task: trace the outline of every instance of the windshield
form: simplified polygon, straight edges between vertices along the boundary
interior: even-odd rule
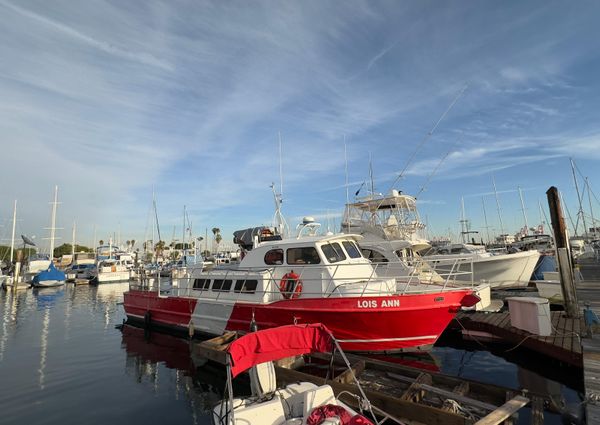
[[[331,243],[320,246],[322,250],[329,263],[334,263],[342,261],[346,259],[346,256],[343,251],[339,243]]]

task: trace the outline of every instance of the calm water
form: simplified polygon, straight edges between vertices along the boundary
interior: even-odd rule
[[[108,284],[97,286],[82,286],[20,291],[15,295],[1,291],[0,299],[0,424],[42,424],[85,423],[89,425],[169,423],[186,424],[211,424],[208,408],[219,400],[225,375],[221,369],[208,367],[196,370],[189,356],[188,343],[184,340],[153,332],[148,341],[141,330],[127,326],[120,330],[115,327],[123,321],[122,293],[128,288],[128,284]],[[445,338],[440,347],[435,348],[432,355],[418,360],[424,367],[467,378],[518,388],[523,386],[548,393],[574,406],[581,401],[575,388],[581,379],[576,372],[529,359],[526,352],[489,352],[476,345],[463,349],[453,338]],[[547,423],[560,423],[560,417],[548,418]],[[528,423],[526,412],[519,422]]]

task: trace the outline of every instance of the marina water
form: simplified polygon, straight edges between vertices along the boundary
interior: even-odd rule
[[[221,397],[225,374],[220,368],[207,366],[197,369],[189,355],[189,343],[183,339],[155,332],[146,336],[143,330],[128,326],[118,328],[125,318],[122,302],[128,283],[93,286],[78,286],[68,285],[63,287],[0,293],[0,424],[66,424],[70,423],[103,424],[150,424],[154,423],[211,424],[209,410]],[[445,335],[430,355],[420,357],[389,356],[389,360],[417,364],[427,369],[475,380],[515,388],[523,386],[550,394],[560,399],[575,412],[581,400],[577,383],[581,383],[581,376],[552,364],[546,364],[523,351],[499,349],[475,343],[466,344],[454,337]],[[562,423],[560,415],[546,415],[545,423]],[[529,423],[529,412],[525,410],[520,414],[519,423]]]

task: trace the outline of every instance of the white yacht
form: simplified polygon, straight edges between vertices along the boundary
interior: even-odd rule
[[[132,272],[128,265],[126,260],[116,259],[109,258],[109,259],[100,260],[95,271],[95,274],[92,278],[91,283],[95,284],[110,283],[125,282],[130,280]]]
[[[455,258],[470,258],[472,262],[472,279],[476,281],[487,282],[491,284],[492,289],[499,288],[526,287],[529,283],[541,253],[536,250],[525,251],[507,254],[494,254],[486,251],[484,246],[467,244],[451,244],[437,249],[424,257],[431,265],[439,261]],[[466,266],[462,265],[459,270],[463,270]]]

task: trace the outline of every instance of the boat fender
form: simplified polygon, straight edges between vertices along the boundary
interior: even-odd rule
[[[298,275],[291,270],[290,272],[285,274],[282,278],[279,285],[279,289],[281,293],[285,299],[294,299],[299,297],[302,291],[303,287],[303,283],[300,279]]]

